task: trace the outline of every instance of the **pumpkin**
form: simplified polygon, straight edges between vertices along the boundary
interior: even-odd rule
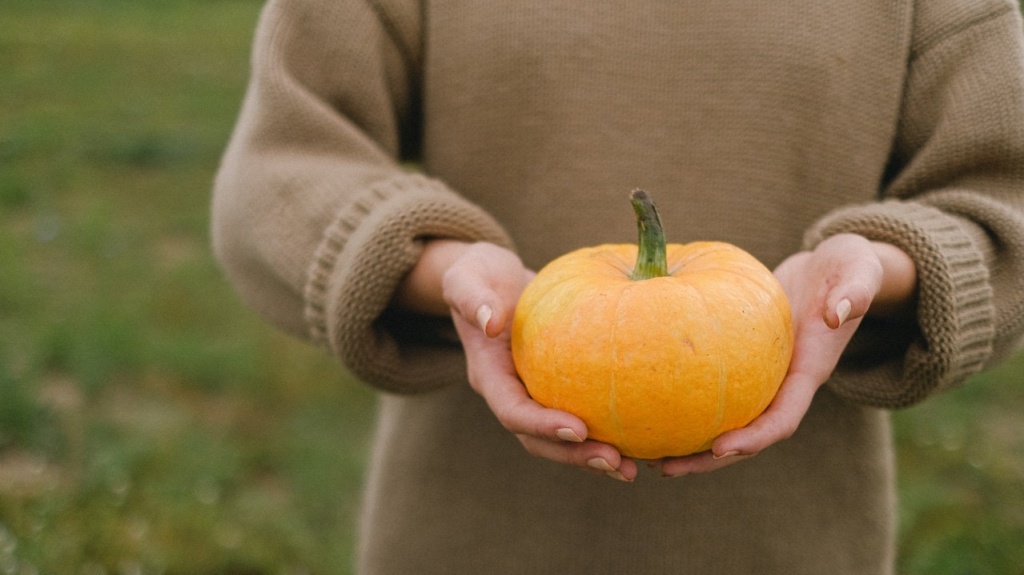
[[[744,427],[767,408],[786,374],[794,347],[790,307],[780,284],[769,270],[749,253],[729,243],[710,241],[667,245],[656,207],[648,194],[635,189],[630,198],[637,216],[639,244],[610,244],[580,249],[557,258],[544,267],[526,287],[516,307],[510,344],[516,368],[531,397],[541,405],[575,414],[587,424],[590,438],[616,446],[622,454],[640,459],[681,456],[709,449],[713,440],[726,431]]]

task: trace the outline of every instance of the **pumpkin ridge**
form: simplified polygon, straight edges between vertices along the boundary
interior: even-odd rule
[[[723,354],[716,349],[714,355],[718,360],[718,395],[719,399],[714,424],[709,426],[707,438],[700,444],[709,448],[714,439],[721,433],[721,427],[724,420],[726,401],[726,396],[728,392],[728,370]],[[722,326],[718,315],[713,312],[704,293],[688,284],[689,289],[696,294],[704,309],[704,315],[712,320],[715,336],[712,340],[717,342],[722,340]]]
[[[621,319],[623,303],[627,298],[628,293],[634,285],[631,281],[622,291],[616,301],[615,321],[611,328],[610,343],[611,341],[612,366],[609,385],[608,407],[614,430],[615,439],[614,443],[618,445],[620,451],[631,453],[633,450],[626,438],[620,415],[616,406],[617,398],[617,375],[621,367],[619,363],[619,354],[617,338],[619,325],[621,325]]]
[[[608,262],[614,268],[622,273],[625,278],[629,278],[636,263],[636,259],[635,255],[632,261],[622,258],[618,252],[613,250],[609,250],[608,255],[610,256]],[[613,265],[617,263],[622,265]]]

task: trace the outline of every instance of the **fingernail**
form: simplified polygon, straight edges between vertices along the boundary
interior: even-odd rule
[[[720,455],[712,454],[713,459],[718,460],[738,455],[741,452],[733,450],[735,451],[730,451]]]
[[[592,468],[602,471],[609,472],[615,472],[616,470],[603,458],[599,457],[595,457],[587,461],[587,465]]]
[[[836,307],[836,311],[839,321],[840,327],[848,318],[852,307],[852,303],[847,299],[843,299],[838,303]]]
[[[630,483],[632,481],[628,479],[618,471],[607,471],[606,474],[607,476],[622,482]]]
[[[492,309],[487,305],[482,305],[478,310],[476,319],[481,330],[486,331],[486,327],[492,315]]]
[[[561,428],[557,429],[555,433],[558,438],[562,440],[577,443],[582,443],[583,439],[578,436],[571,428]]]
[[[587,460],[587,463],[590,468],[605,472],[608,477],[624,482],[631,482],[631,480],[627,479],[622,473],[612,467],[605,458],[598,457]]]

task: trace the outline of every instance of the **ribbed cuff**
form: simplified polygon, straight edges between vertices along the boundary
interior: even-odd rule
[[[887,201],[881,203],[843,208],[832,213],[817,223],[805,236],[805,247],[810,249],[829,236],[841,233],[856,233],[874,241],[891,243],[908,253],[917,266],[918,286],[917,316],[920,338],[910,344],[900,363],[854,366],[837,369],[828,385],[840,395],[857,402],[874,406],[892,408],[913,404],[935,391],[956,386],[981,369],[992,352],[994,329],[993,295],[982,254],[957,218],[932,207],[916,202]]]
[[[374,184],[358,194],[337,216],[325,232],[309,270],[305,293],[305,315],[312,339],[329,349],[352,374],[369,384],[397,393],[413,393],[442,387],[464,375],[464,360],[460,349],[439,341],[434,346],[422,340],[415,344],[400,340],[379,321],[391,302],[395,289],[419,258],[426,238],[446,238],[470,241],[487,241],[510,248],[511,241],[497,222],[483,211],[452,192],[440,182],[417,174],[406,174]]]

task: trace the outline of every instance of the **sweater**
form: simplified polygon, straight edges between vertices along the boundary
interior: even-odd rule
[[[1024,58],[1021,17],[1012,0],[797,0],[782,3],[523,0],[507,4],[449,0],[270,0],[262,14],[254,42],[251,82],[215,183],[212,210],[213,249],[240,296],[276,327],[322,346],[355,378],[379,389],[378,416],[360,519],[356,572],[363,574],[784,573],[875,574],[894,570],[895,506],[893,448],[887,412],[955,387],[1016,351],[1024,326]],[[866,319],[794,436],[751,459],[710,474],[665,480],[644,466],[633,484],[622,484],[527,455],[466,383],[465,360],[448,320],[398,312],[390,304],[396,288],[432,237],[484,241],[512,248],[534,269],[577,247],[636,240],[626,194],[640,186],[656,197],[669,241],[716,240],[734,243],[772,268],[789,255],[843,231],[894,244],[910,254],[919,270],[915,320],[909,330]]]

